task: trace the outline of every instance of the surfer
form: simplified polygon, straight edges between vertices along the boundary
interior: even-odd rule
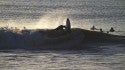
[[[110,32],[114,32],[115,31],[113,27],[111,27]]]
[[[91,30],[95,30],[98,29],[94,27],[96,26],[92,26]]]
[[[66,23],[66,25],[62,25],[58,26],[55,30],[62,30],[63,32],[64,29],[68,32],[72,31],[71,30],[71,24],[69,18],[67,18]]]
[[[63,30],[65,26],[61,25],[59,26],[54,30]]]
[[[101,27],[100,30],[101,34],[103,31]]]
[[[66,29],[69,33],[71,30],[71,24],[69,18],[67,18],[66,23]]]

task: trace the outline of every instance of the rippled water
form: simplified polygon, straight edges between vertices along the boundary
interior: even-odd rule
[[[96,28],[101,28],[105,30],[109,30],[110,27],[114,27],[118,32],[117,33],[121,35],[125,35],[125,1],[123,0],[34,0],[0,0],[0,21],[1,27],[3,23],[7,25],[5,26],[12,26],[14,25],[20,27],[26,26],[28,28],[54,28],[58,26],[59,25],[64,23],[67,17],[71,19],[72,25],[72,27],[77,27],[86,29],[90,29],[90,27],[94,25],[98,27]]]
[[[124,45],[120,44],[114,44],[110,45],[103,45],[98,47],[102,48],[97,51],[93,49],[94,50],[87,50],[71,51],[44,51],[31,51],[21,50],[17,50],[1,51],[0,54],[0,70],[37,70],[35,69],[40,70],[125,70],[125,50],[124,52],[125,48]]]
[[[54,28],[61,24],[65,23],[64,22],[67,17],[71,19],[72,26],[81,28],[88,29],[94,24],[97,28],[101,28],[105,30],[109,30],[110,26],[115,28],[117,32],[114,34],[125,35],[125,0],[0,0],[0,26],[17,26],[23,28],[23,26],[34,28]],[[1,51],[0,54],[0,70],[76,70],[125,70],[125,45],[119,44],[102,45],[98,46],[96,46],[96,44],[92,46],[95,47],[100,47],[100,49],[83,50],[79,51],[35,51],[19,50],[15,50]]]

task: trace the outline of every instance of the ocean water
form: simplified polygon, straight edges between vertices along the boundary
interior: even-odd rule
[[[74,27],[88,29],[94,25],[98,28],[102,28],[105,31],[109,30],[112,27],[114,27],[119,35],[125,35],[125,1],[123,0],[76,0],[78,1],[74,0],[34,0],[0,0],[0,22],[1,26],[13,26],[21,28],[25,27],[33,29],[36,28],[55,28],[59,25],[61,24],[65,24],[66,18],[70,18],[70,19],[72,23],[72,27]]]
[[[0,54],[0,70],[37,70],[35,69],[40,70],[125,70],[125,49],[124,45],[120,44],[115,44],[109,45],[110,44],[106,45],[99,46],[100,48],[101,49],[87,50],[71,51],[51,51],[47,50],[39,51],[35,51],[19,50],[15,50],[1,51]]]
[[[116,30],[115,34],[121,35],[125,36],[125,0],[0,0],[0,26],[13,27],[23,28],[24,26],[28,29],[32,29],[41,28],[43,29],[47,28],[55,28],[59,25],[61,24],[65,24],[66,17],[67,18],[71,19],[72,27],[87,29],[89,29],[94,25],[98,28],[102,28],[105,32],[106,31],[110,29],[110,27],[114,27]],[[109,43],[111,44],[96,45],[98,44],[91,45],[96,49],[92,49],[88,50],[88,49],[76,51],[49,51],[51,50],[45,51],[45,50],[40,51],[20,50],[1,50],[0,53],[0,70],[52,70],[125,70],[125,45],[123,44],[113,44]]]

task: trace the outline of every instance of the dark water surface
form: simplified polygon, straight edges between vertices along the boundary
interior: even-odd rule
[[[119,44],[114,44],[110,45],[106,45],[98,46],[103,49],[98,50],[87,50],[71,51],[48,51],[36,51],[18,50],[11,50],[5,51],[5,50],[0,52],[0,70],[37,70],[35,69],[40,70],[101,70],[125,70],[125,50],[125,45]]]

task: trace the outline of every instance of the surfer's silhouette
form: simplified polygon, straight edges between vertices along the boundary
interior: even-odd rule
[[[113,27],[111,27],[110,32],[114,32],[115,31]]]
[[[61,25],[59,26],[54,30],[63,30],[65,26]]]
[[[66,29],[69,33],[71,30],[71,24],[69,18],[67,18],[66,23]]]
[[[64,30],[64,29],[68,32],[72,31],[71,30],[71,24],[69,18],[67,18],[65,27],[64,25],[62,25],[58,26],[55,30]]]
[[[101,34],[103,31],[101,27],[100,30]]]
[[[92,26],[91,30],[98,30],[94,27],[96,26]]]

